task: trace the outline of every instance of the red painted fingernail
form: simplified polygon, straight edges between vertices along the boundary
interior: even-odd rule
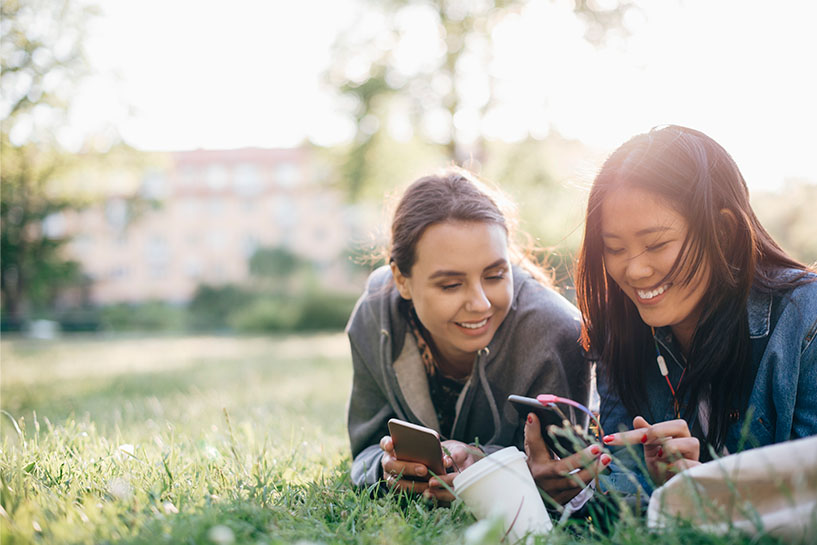
[[[603,442],[606,444],[608,444],[614,441],[615,439],[613,435],[607,435],[603,437]]]
[[[532,416],[530,415],[528,415],[527,420],[528,423],[532,423],[533,421]]]
[[[646,443],[647,441],[647,434],[646,434],[642,437],[641,442],[642,443]]]
[[[609,455],[605,454],[603,454],[600,460],[602,464],[603,465],[607,465],[610,463],[611,459],[611,458]]]
[[[590,450],[591,454],[595,455],[599,454],[601,450],[599,446],[597,445],[593,445]]]
[[[663,451],[662,447],[659,447],[657,453],[657,457],[659,458],[663,457]]]

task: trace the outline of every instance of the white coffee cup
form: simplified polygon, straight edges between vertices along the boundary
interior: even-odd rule
[[[526,463],[526,456],[515,447],[507,447],[481,459],[464,470],[453,481],[454,491],[478,519],[500,516],[504,521],[504,528],[508,535],[508,541],[513,544],[526,535],[544,534],[550,531],[553,526],[533,478]]]

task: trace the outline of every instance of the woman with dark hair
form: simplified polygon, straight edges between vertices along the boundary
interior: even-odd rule
[[[760,224],[750,205],[747,186],[735,162],[721,146],[700,131],[667,125],[633,137],[609,156],[595,180],[588,199],[585,233],[577,267],[577,299],[584,319],[583,342],[599,361],[597,376],[604,441],[614,452],[610,476],[611,488],[634,493],[638,488],[625,469],[634,471],[646,491],[685,469],[722,454],[817,434],[817,288],[814,271],[787,255]],[[645,457],[640,464],[631,454]]]
[[[483,455],[511,446],[543,445],[536,415],[519,415],[507,401],[509,393],[533,397],[541,393],[554,393],[587,402],[590,384],[590,365],[580,345],[579,311],[550,287],[545,276],[514,245],[513,217],[501,196],[464,170],[452,169],[441,174],[418,179],[404,192],[394,214],[387,265],[373,272],[347,326],[354,368],[353,382],[348,409],[348,429],[353,457],[352,480],[358,486],[386,481],[391,487],[443,501],[454,499],[450,492],[455,472],[430,478],[427,466],[397,460],[386,422],[393,417],[438,430],[449,453],[445,463],[459,472]],[[596,444],[572,456],[554,461],[544,449],[528,460],[540,486],[563,503],[575,496],[609,457],[588,465],[602,450]],[[572,468],[590,466],[568,476]]]

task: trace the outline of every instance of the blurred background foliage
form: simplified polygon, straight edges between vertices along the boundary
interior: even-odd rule
[[[356,129],[349,143],[328,149],[306,144],[321,163],[327,187],[343,192],[348,208],[368,234],[349,240],[344,258],[357,274],[356,290],[336,289],[318,281],[321,265],[283,247],[259,247],[250,258],[248,280],[239,284],[201,284],[187,303],[151,300],[102,306],[60,303],[63,293],[87,291],[92,280],[64,250],[69,239],[49,236],[49,218],[62,210],[100,206],[101,195],[81,193],[65,181],[85,172],[146,171],[156,166],[156,156],[130,148],[118,139],[101,146],[92,134],[81,151],[67,151],[58,140],[77,84],[89,71],[83,52],[83,39],[95,11],[77,0],[10,0],[2,2],[0,87],[3,97],[1,142],[2,328],[20,330],[37,318],[58,321],[63,330],[264,332],[343,328],[368,271],[377,264],[377,249],[383,245],[389,206],[402,188],[418,177],[450,164],[464,165],[502,188],[518,205],[521,226],[542,250],[542,263],[554,269],[557,282],[570,295],[573,256],[581,234],[585,193],[604,154],[548,129],[510,142],[487,138],[481,129],[502,112],[495,107],[503,85],[486,66],[490,63],[491,33],[500,21],[517,13],[524,1],[403,0],[367,1],[367,21],[359,21],[339,37],[325,81],[344,98],[347,112]],[[817,243],[810,214],[817,199],[817,186],[811,180],[791,180],[781,192],[753,194],[754,207],[764,224],[787,251],[807,264],[817,261]],[[594,45],[627,36],[624,15],[635,7],[630,1],[604,2],[581,0],[574,2],[574,14],[585,26],[585,40]],[[406,66],[399,54],[415,28],[406,21],[421,19],[439,44],[423,61]],[[138,190],[127,197],[130,221],[138,221],[139,211],[162,205],[161,201]]]

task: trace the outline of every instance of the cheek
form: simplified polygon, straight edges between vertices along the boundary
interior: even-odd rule
[[[448,321],[452,314],[456,310],[456,306],[452,301],[453,298],[446,294],[438,294],[434,296],[425,297],[421,300],[415,300],[415,309],[423,325],[428,329],[432,329],[435,324]]]
[[[615,259],[605,258],[603,261],[604,268],[610,278],[618,284],[620,283],[619,281],[623,272],[623,269],[619,261]]]
[[[489,292],[490,293],[489,298],[493,307],[497,309],[507,310],[510,306],[512,298],[513,290],[512,285],[505,285],[499,286]]]

